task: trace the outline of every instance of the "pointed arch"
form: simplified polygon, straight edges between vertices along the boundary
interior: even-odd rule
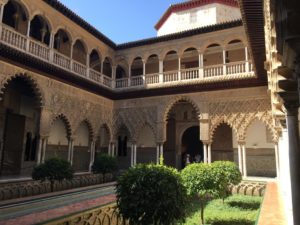
[[[89,139],[92,140],[93,140],[94,136],[94,129],[91,123],[88,119],[85,119],[81,121],[76,127],[77,128],[73,130],[76,132],[81,125],[84,124],[87,126],[89,134]]]
[[[53,118],[51,123],[50,125],[50,129],[57,120],[62,120],[64,122],[67,134],[67,138],[70,138],[71,137],[73,133],[72,134],[72,129],[71,124],[68,119],[64,114],[59,114],[57,115]]]
[[[163,116],[163,121],[167,122],[168,115],[170,111],[178,102],[183,101],[190,103],[196,111],[198,117],[199,119],[200,114],[200,110],[197,104],[190,98],[186,96],[182,96],[178,97],[170,101],[164,109],[163,112],[164,113]]]
[[[10,76],[0,87],[0,101],[2,101],[4,94],[7,88],[14,80],[18,79],[22,79],[32,90],[37,100],[37,103],[38,107],[41,107],[45,105],[45,98],[41,88],[40,87],[36,80],[27,74],[25,73],[22,73],[18,74],[13,75],[15,76]]]
[[[235,127],[230,121],[225,118],[222,117],[222,118],[218,120],[218,121],[213,124],[211,124],[210,133],[209,137],[212,142],[216,129],[222,124],[227,124],[230,128],[231,126],[231,128],[234,133],[237,140],[239,140],[239,136],[238,131]]]
[[[22,1],[10,0],[4,5],[4,6],[2,22],[7,25],[12,27],[22,34],[26,35],[28,27],[29,13],[28,8]],[[20,17],[14,17],[15,13],[22,14],[18,16]]]

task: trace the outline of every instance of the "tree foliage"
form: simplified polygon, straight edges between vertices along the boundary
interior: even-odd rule
[[[194,196],[198,198],[201,204],[201,221],[204,225],[204,209],[206,204],[210,199],[217,198],[222,196],[223,190],[226,184],[226,180],[224,178],[224,174],[222,170],[218,167],[217,167],[212,164],[198,163],[194,163],[196,164],[191,164],[184,168],[181,173],[184,185],[187,189],[187,194],[193,197]]]
[[[223,177],[225,182],[224,183],[224,187],[221,193],[221,196],[224,203],[225,198],[229,196],[230,195],[229,186],[231,185],[235,185],[239,184],[242,180],[242,176],[239,170],[239,169],[234,162],[226,161],[215,161],[212,165],[218,170],[222,171]]]
[[[100,154],[99,156],[98,154],[92,166],[92,169],[93,173],[101,173],[104,175],[107,173],[112,173],[116,171],[117,171],[118,167],[117,160],[116,158],[107,154]]]
[[[63,159],[59,158],[52,158],[47,160],[43,163],[35,167],[34,168],[32,174],[32,179],[37,180],[41,180],[42,182],[46,180],[50,181],[51,185],[51,190],[53,193],[54,187],[54,182],[57,181],[61,181],[65,179],[72,179],[74,174],[74,170],[69,162]]]
[[[186,190],[182,183],[180,175],[175,169],[161,165],[148,164],[150,165],[141,164],[129,169],[120,176],[117,182],[117,203],[120,213],[124,218],[129,220],[132,225],[168,225],[184,218],[186,214],[187,197]]]

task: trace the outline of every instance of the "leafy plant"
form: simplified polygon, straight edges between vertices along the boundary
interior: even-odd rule
[[[221,196],[223,198],[223,202],[228,195],[229,197],[230,192],[228,189],[229,185],[238,185],[242,180],[242,176],[239,170],[239,169],[234,162],[226,161],[216,161],[211,165],[221,172],[224,176],[224,186]]]
[[[168,225],[172,224],[176,221],[184,219],[186,214],[187,198],[186,190],[182,183],[180,175],[175,169],[161,165],[147,164],[149,165],[141,164],[129,169],[118,178],[116,191],[117,195],[117,205],[122,216],[130,221],[130,224],[136,225],[140,224],[147,225]]]
[[[102,173],[104,177],[106,173],[113,173],[117,171],[118,167],[117,161],[116,157],[111,156],[107,154],[100,154],[99,156],[98,154],[92,166],[92,169],[93,173]]]
[[[56,180],[60,182],[65,179],[69,180],[73,178],[74,171],[70,163],[67,161],[63,159],[57,158],[53,158],[46,160],[44,163],[34,167],[32,174],[32,179],[36,180],[40,180],[43,182],[46,180],[50,181],[51,187],[51,192],[55,191],[54,190],[54,186]]]
[[[195,197],[199,200],[201,208],[201,223],[204,224],[204,209],[209,200],[220,197],[222,194],[223,189],[227,181],[224,178],[224,174],[219,168],[212,165],[213,164],[196,163],[195,164],[191,164],[184,168],[181,173],[182,178],[185,186],[187,190],[188,195]]]

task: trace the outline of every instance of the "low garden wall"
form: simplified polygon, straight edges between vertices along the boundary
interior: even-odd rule
[[[29,180],[30,181],[17,182],[0,184],[0,200],[6,200],[37,195],[41,194],[50,193],[51,191],[50,182],[47,181],[43,182],[39,181]],[[54,187],[54,191],[59,191],[87,186],[100,184],[113,181],[113,177],[112,174],[106,174],[104,178],[102,174],[86,174],[84,175],[77,175],[71,180],[65,180],[61,182],[56,182]]]

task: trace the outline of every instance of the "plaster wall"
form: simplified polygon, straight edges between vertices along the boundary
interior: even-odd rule
[[[175,13],[172,13],[157,32],[157,36],[160,36],[187,30],[216,24],[228,21],[236,20],[241,18],[240,10],[235,7],[226,6],[222,4],[214,3],[215,4],[210,4],[199,7],[192,9],[190,9]]]

